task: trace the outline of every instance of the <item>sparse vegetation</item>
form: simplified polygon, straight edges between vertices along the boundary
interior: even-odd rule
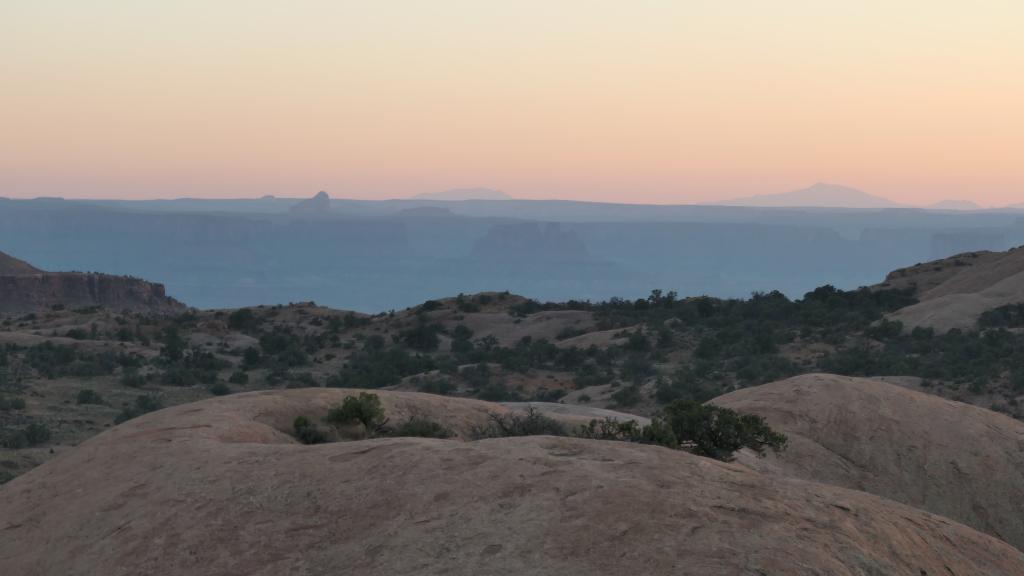
[[[159,397],[151,395],[138,395],[133,405],[124,407],[120,413],[115,418],[115,423],[119,424],[147,413],[162,409],[163,404]]]
[[[89,389],[84,389],[79,391],[76,397],[76,403],[80,405],[85,404],[104,404],[102,396],[93,390]]]
[[[569,433],[564,426],[532,407],[528,407],[524,412],[494,413],[489,414],[487,424],[473,429],[471,436],[478,439],[541,435],[564,436]]]
[[[400,437],[413,437],[436,438],[445,439],[453,436],[453,432],[441,424],[422,415],[413,415],[402,423],[387,431],[387,436]]]
[[[578,436],[592,439],[625,441],[655,444],[675,449],[683,449],[698,455],[724,460],[731,460],[735,451],[747,447],[762,455],[767,449],[779,451],[784,449],[787,441],[785,436],[769,428],[760,416],[738,413],[729,409],[678,399],[667,406],[652,419],[651,424],[641,427],[635,420],[619,421],[613,419],[595,420],[575,431]]]

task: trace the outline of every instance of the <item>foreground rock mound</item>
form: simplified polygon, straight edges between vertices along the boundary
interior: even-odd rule
[[[894,271],[888,275],[882,286],[896,288],[915,288],[919,303],[901,309],[890,315],[891,319],[901,321],[906,328],[923,327],[943,332],[955,328],[972,329],[984,312],[1006,305],[1024,301],[1024,250],[1015,249],[1005,252],[970,252],[944,259]]]
[[[1024,423],[994,412],[873,380],[821,374],[810,374],[734,392],[711,401],[717,405],[763,416],[770,426],[788,435],[788,448],[779,455],[769,454],[765,459],[745,458],[741,461],[759,470],[861,490],[952,518],[1024,549]]]
[[[156,312],[160,313],[184,311],[186,306],[166,295],[164,286],[135,278],[95,273],[61,272],[43,272],[22,261],[0,253],[0,314],[22,314],[49,310],[56,306],[71,308],[98,306],[120,311]]]
[[[392,438],[309,446],[299,445],[279,427],[295,415],[315,413],[346,394],[335,390],[296,390],[221,397],[150,414],[109,431],[0,488],[0,574],[320,575],[335,574],[738,574],[962,574],[1010,575],[1024,573],[1024,556],[1001,541],[940,517],[856,491],[791,479],[767,477],[745,468],[654,446],[553,437],[509,438],[474,442],[413,438]],[[490,403],[386,392],[380,396],[389,411],[423,410],[432,415],[447,413],[460,430],[496,407]]]

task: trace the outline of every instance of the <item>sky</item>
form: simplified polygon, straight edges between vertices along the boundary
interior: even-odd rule
[[[428,1],[264,0],[3,0],[0,4],[0,197],[108,198],[306,196],[325,189],[334,197],[391,198],[461,187],[492,187],[520,198],[555,198],[625,202],[688,203],[793,190],[820,181],[840,183],[913,205],[960,197],[988,206],[1024,202],[1024,3],[1018,0],[770,1],[432,0]]]

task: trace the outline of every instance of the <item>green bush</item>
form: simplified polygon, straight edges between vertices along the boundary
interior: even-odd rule
[[[103,404],[104,402],[100,394],[90,389],[84,389],[79,391],[76,398],[76,403],[80,405],[85,404]]]
[[[14,450],[26,448],[29,444],[25,431],[21,429],[10,430],[0,435],[0,446],[5,448]]]
[[[132,407],[126,407],[115,417],[114,424],[119,424],[126,421],[147,413],[162,409],[163,405],[159,397],[151,395],[138,395]]]
[[[32,446],[42,444],[49,441],[51,436],[51,432],[45,424],[34,422],[26,426],[24,432],[29,445]]]
[[[228,327],[233,330],[237,330],[246,333],[255,333],[259,328],[260,322],[252,310],[248,308],[241,308],[231,313],[228,317]]]
[[[0,445],[9,449],[21,449],[32,446],[36,446],[48,442],[51,437],[51,433],[49,429],[45,424],[37,422],[33,422],[22,428],[18,429],[8,430],[0,437]]]
[[[327,442],[327,438],[323,431],[318,428],[310,419],[304,416],[297,416],[293,423],[294,432],[299,441],[305,444],[318,444]]]
[[[762,455],[767,447],[777,452],[785,447],[786,439],[784,435],[771,430],[758,415],[740,414],[730,409],[683,400],[671,402],[651,422],[664,430],[661,434],[663,440],[668,438],[666,433],[670,430],[679,446],[687,449],[696,454],[729,461],[733,453],[743,447],[749,448]],[[655,441],[652,430],[649,440]]]
[[[344,398],[341,405],[333,407],[328,411],[327,420],[330,424],[341,425],[349,425],[358,424],[362,426],[367,436],[375,435],[386,422],[385,414],[379,398],[376,394],[361,392],[358,397],[348,396]]]
[[[748,446],[760,455],[769,448],[775,451],[783,450],[787,441],[785,436],[770,429],[759,416],[737,413],[729,409],[682,400],[673,402],[651,420],[651,424],[642,427],[635,421],[618,421],[614,419],[594,420],[576,430],[574,435],[590,439],[625,441],[654,444],[676,449],[684,449],[699,455],[729,461],[736,450]]]

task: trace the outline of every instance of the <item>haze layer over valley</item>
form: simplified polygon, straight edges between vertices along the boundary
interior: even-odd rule
[[[969,250],[1001,250],[1024,242],[1024,221],[1014,209],[963,212],[902,208],[870,209],[679,205],[659,206],[505,199],[364,201],[333,199],[323,192],[314,199],[120,201],[0,200],[0,247],[48,270],[93,270],[145,278],[165,284],[169,295],[201,308],[312,301],[325,305],[368,312],[402,308],[433,297],[503,289],[542,300],[637,298],[659,287],[683,294],[741,298],[755,291],[778,290],[793,298],[825,283],[848,289],[876,282],[891,270]],[[813,188],[796,193],[797,200],[835,201],[835,188]],[[493,191],[468,189],[441,193],[442,197],[502,198]],[[841,199],[861,193],[840,187]]]

